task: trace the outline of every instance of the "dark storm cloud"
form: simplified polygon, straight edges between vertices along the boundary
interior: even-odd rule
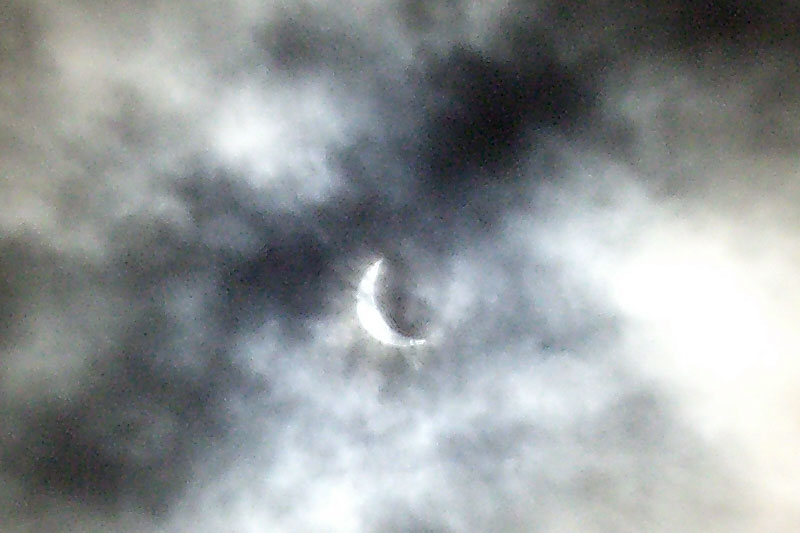
[[[2,263],[0,263],[0,279],[2,283],[0,287],[0,300],[3,311],[0,321],[0,342],[5,348],[18,338],[22,330],[21,320],[23,313],[23,306],[26,299],[24,293],[34,288],[25,281],[37,278],[37,265],[40,272],[43,265],[50,261],[41,261],[41,256],[37,258],[36,250],[22,237],[4,239],[2,249]]]
[[[797,14],[798,7],[791,3],[775,1],[767,2],[754,2],[747,0],[714,0],[700,3],[673,1],[660,3],[656,6],[647,6],[634,3],[607,1],[585,3],[573,2],[559,2],[545,3],[539,20],[553,24],[555,34],[560,40],[572,36],[576,45],[612,46],[619,44],[634,46],[625,53],[619,49],[610,55],[624,61],[641,53],[681,53],[698,59],[697,54],[722,53],[732,58],[742,54],[747,55],[770,48],[792,48],[798,45],[796,32],[792,31],[793,19]]]
[[[219,336],[219,318],[202,311],[197,317],[175,305],[175,284],[203,270],[203,263],[192,260],[181,265],[181,255],[197,258],[199,253],[176,234],[173,228],[127,220],[121,230],[129,232],[110,269],[105,272],[77,258],[64,257],[29,234],[3,239],[6,291],[42,291],[38,294],[15,293],[3,299],[6,329],[33,329],[35,316],[47,305],[73,313],[87,312],[77,300],[82,290],[96,285],[118,291],[105,342],[88,343],[81,369],[83,386],[65,396],[8,405],[4,408],[8,422],[3,454],[6,471],[22,480],[26,493],[18,503],[22,516],[38,513],[46,498],[59,496],[116,510],[140,506],[154,513],[161,513],[179,496],[193,462],[211,442],[224,436],[229,427],[224,402],[230,395],[240,396],[264,389],[267,384],[249,379],[229,361],[227,341]],[[65,367],[59,359],[69,357],[68,353],[43,353],[55,371],[54,384],[60,383]],[[203,298],[201,284],[188,283],[188,298]],[[14,341],[25,344],[19,330],[14,337],[5,337],[5,346]],[[5,368],[13,368],[26,362],[7,358]],[[56,330],[53,334],[71,338],[79,332]],[[74,318],[79,327],[102,327],[91,323],[80,326],[81,317]]]
[[[37,56],[39,28],[31,9],[19,2],[6,2],[0,13],[0,23],[3,31],[2,46],[0,53],[0,63],[6,68],[29,68]]]
[[[318,10],[307,6],[301,12],[286,15],[268,23],[258,33],[259,40],[265,52],[275,60],[280,69],[288,73],[307,72],[313,73],[319,69],[330,69],[343,72],[353,68],[364,69],[363,61],[368,58],[370,53],[364,43],[359,43],[359,34],[347,31],[346,20],[339,20],[335,12]]]
[[[225,9],[151,3],[115,10],[88,3],[2,7],[3,80],[3,142],[9,186],[0,240],[0,341],[4,365],[0,409],[8,421],[0,452],[3,461],[0,521],[17,525],[74,506],[77,530],[97,512],[113,521],[132,512],[143,531],[155,516],[166,530],[297,530],[452,531],[477,530],[730,530],[740,519],[742,531],[760,523],[737,476],[698,422],[679,407],[680,388],[657,380],[675,370],[657,365],[647,380],[641,366],[675,347],[635,321],[650,319],[650,301],[630,319],[622,315],[612,290],[631,255],[651,253],[643,237],[620,243],[612,227],[620,216],[634,236],[676,232],[661,207],[616,176],[605,182],[571,159],[600,153],[614,173],[624,164],[646,190],[672,172],[684,197],[697,196],[698,167],[671,165],[704,155],[703,137],[722,139],[738,116],[718,118],[724,103],[744,112],[746,131],[767,132],[790,154],[795,120],[774,118],[793,105],[791,73],[775,67],[760,89],[737,100],[721,84],[760,77],[756,67],[740,75],[728,61],[797,47],[785,24],[795,9],[740,1],[642,7],[613,2],[535,3],[411,2],[265,8],[238,1]],[[387,297],[396,325],[412,334],[445,332],[419,374],[399,356],[372,364],[381,349],[358,337],[348,301],[367,260],[380,254],[392,266]],[[697,333],[679,321],[685,310],[669,338]],[[743,137],[751,153],[771,142]],[[626,343],[643,331],[646,349]],[[699,390],[719,394],[711,378]],[[718,514],[713,525],[702,515],[711,508]],[[724,65],[710,75],[703,65]]]
[[[695,50],[721,45],[735,47],[750,53],[753,49],[775,46],[782,47],[788,45],[797,46],[798,40],[791,21],[795,19],[800,12],[798,6],[783,2],[754,2],[743,0],[718,0],[697,5],[689,4],[675,6],[675,38],[682,40],[682,44],[690,49]]]
[[[480,52],[461,49],[450,51],[449,56],[431,66],[426,85],[420,88],[423,95],[434,93],[441,107],[422,111],[429,117],[422,144],[423,164],[418,167],[421,174],[440,180],[443,184],[435,191],[440,194],[448,194],[461,188],[464,181],[479,174],[495,175],[519,160],[519,150],[530,149],[525,134],[540,129],[566,128],[583,118],[588,110],[589,89],[581,87],[578,74],[557,63],[545,43],[532,43],[528,47],[510,52],[520,59],[517,64],[483,56]]]

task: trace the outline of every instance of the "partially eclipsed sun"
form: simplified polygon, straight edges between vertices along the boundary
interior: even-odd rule
[[[384,259],[379,259],[370,266],[366,271],[358,286],[356,297],[356,311],[360,324],[369,335],[382,344],[397,347],[410,347],[424,344],[426,340],[409,337],[395,330],[386,319],[380,309],[377,299],[376,288],[382,265]]]

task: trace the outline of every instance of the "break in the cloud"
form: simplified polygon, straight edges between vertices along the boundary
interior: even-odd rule
[[[3,195],[0,213],[0,413],[0,524],[2,531],[795,531],[798,514],[797,347],[796,124],[793,6],[714,1],[698,8],[671,1],[648,9],[608,2],[471,2],[231,3],[11,2],[0,9]],[[392,264],[388,305],[399,327],[430,338],[417,372],[400,353],[376,345],[359,330],[352,307],[358,276],[376,255]]]

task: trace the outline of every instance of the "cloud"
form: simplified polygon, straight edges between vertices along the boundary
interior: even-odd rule
[[[614,3],[394,2],[259,4],[42,2],[9,3],[2,11],[0,105],[3,190],[0,220],[0,411],[5,422],[0,442],[0,522],[4,531],[411,531],[795,531],[797,524],[796,398],[796,225],[794,72],[786,67],[798,44],[783,29],[794,8],[719,1],[698,10],[674,1],[648,10]],[[375,345],[360,330],[353,311],[354,289],[365,267],[378,255],[388,258],[387,299],[397,325],[431,340],[414,355],[424,364],[417,372],[402,352]]]

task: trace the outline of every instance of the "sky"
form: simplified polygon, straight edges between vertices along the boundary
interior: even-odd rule
[[[799,33],[792,24],[800,10],[793,2],[722,0],[682,2],[455,0],[183,1],[9,0],[0,5],[0,526],[4,532],[585,532],[793,532],[800,529],[800,332],[800,175]],[[398,330],[428,342],[408,349],[384,346],[368,336],[355,316],[356,288],[370,263],[385,258],[380,290],[384,313]]]

